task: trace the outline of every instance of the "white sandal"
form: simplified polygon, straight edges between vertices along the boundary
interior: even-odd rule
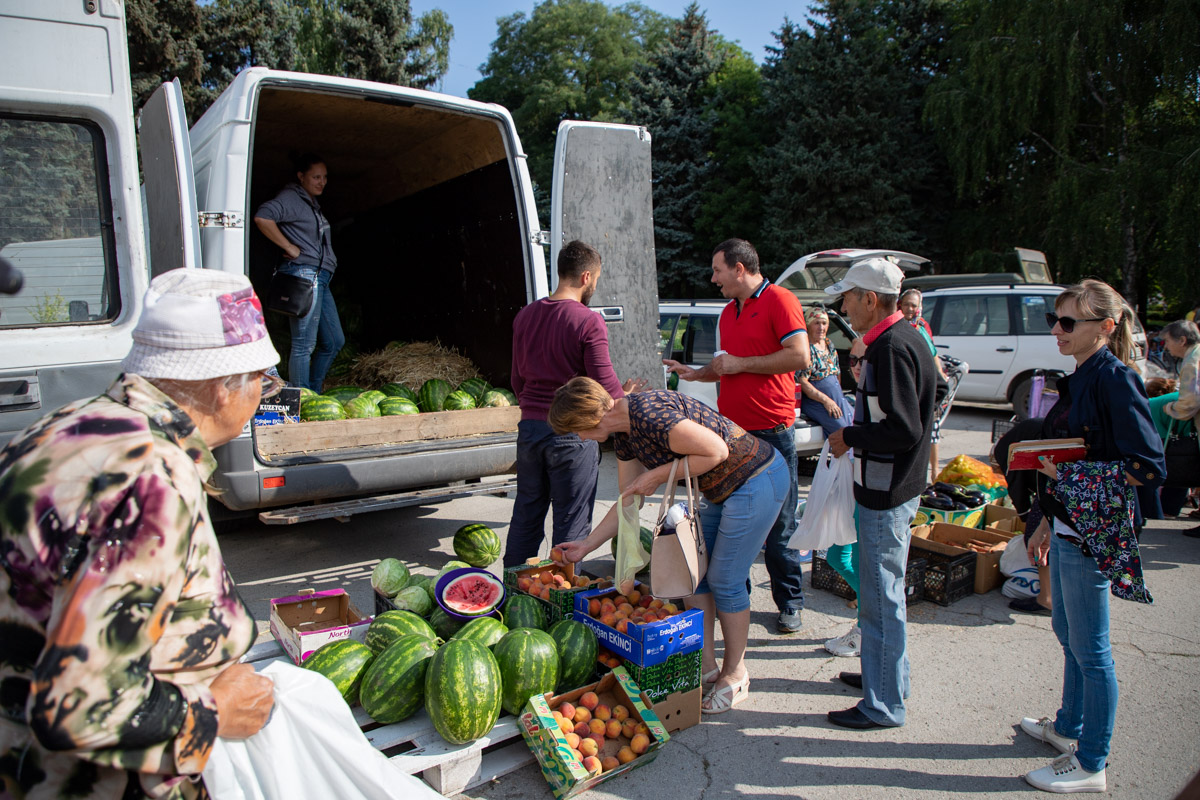
[[[748,676],[739,683],[727,685],[713,690],[705,699],[709,704],[708,708],[702,704],[701,710],[703,714],[715,714],[727,712],[748,697],[749,678]]]
[[[702,685],[710,685],[715,683],[719,676],[721,668],[717,667],[712,670],[703,674],[702,677]]]

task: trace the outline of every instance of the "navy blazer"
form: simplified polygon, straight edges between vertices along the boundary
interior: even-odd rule
[[[1165,479],[1165,459],[1162,442],[1152,422],[1146,390],[1140,376],[1104,347],[1077,367],[1076,372],[1058,380],[1059,400],[1048,414],[1043,434],[1047,437],[1082,437],[1088,446],[1087,461],[1123,461],[1127,473],[1147,487],[1157,487]],[[1047,479],[1039,473],[1039,503],[1043,510],[1064,522],[1070,522],[1065,509],[1047,489]],[[1068,403],[1067,430],[1052,430],[1052,421],[1061,416],[1060,406]],[[1136,524],[1141,524],[1140,509],[1135,509]]]

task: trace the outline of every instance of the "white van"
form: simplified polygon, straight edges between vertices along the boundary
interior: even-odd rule
[[[520,308],[551,290],[543,244],[549,244],[551,264],[561,244],[578,237],[599,247],[606,272],[592,303],[607,319],[613,360],[621,377],[662,375],[656,360],[657,303],[651,206],[649,134],[635,126],[565,123],[558,132],[551,230],[543,230],[537,219],[530,175],[510,114],[498,106],[398,86],[256,68],[243,71],[188,133],[179,84],[164,84],[147,103],[139,120],[150,258],[143,245],[122,3],[112,0],[9,0],[0,23],[0,166],[41,157],[49,140],[57,160],[11,191],[59,216],[39,227],[0,210],[0,248],[52,239],[47,230],[100,240],[104,267],[93,271],[87,318],[32,326],[0,304],[0,444],[55,406],[102,391],[118,372],[149,276],[180,266],[246,272],[261,291],[275,266],[276,252],[251,224],[254,210],[292,178],[289,153],[318,152],[329,168],[330,184],[322,199],[340,261],[333,294],[357,312],[346,324],[365,353],[395,341],[438,341],[470,358],[492,384],[507,386],[511,361],[511,323]],[[323,501],[320,508],[264,514],[266,521],[295,521],[511,488],[510,482],[476,484],[480,478],[511,473],[515,460],[515,430],[418,442],[326,441],[320,449],[264,452],[254,428],[216,452],[221,502],[235,511]],[[275,319],[268,327],[286,332],[285,320]]]

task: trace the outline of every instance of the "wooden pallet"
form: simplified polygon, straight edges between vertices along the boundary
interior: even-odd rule
[[[533,762],[535,758],[520,734],[515,717],[504,714],[486,735],[466,745],[451,745],[437,733],[425,710],[402,722],[390,725],[378,725],[358,705],[352,709],[355,718],[370,743],[383,753],[407,774],[418,775],[436,791],[446,796],[458,795]],[[290,662],[277,642],[271,641],[254,645],[242,660],[260,667],[277,660]]]

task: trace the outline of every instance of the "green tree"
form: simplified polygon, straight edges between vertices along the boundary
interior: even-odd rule
[[[467,92],[470,99],[501,104],[511,111],[528,157],[531,174],[540,189],[549,188],[552,169],[554,140],[559,122],[566,120],[624,121],[620,109],[628,107],[634,65],[666,35],[669,19],[634,2],[611,9],[599,0],[546,0],[535,7],[528,17],[522,12],[498,19],[498,31],[486,63],[480,67],[484,77]]]
[[[763,125],[770,134],[756,168],[765,203],[760,248],[764,263],[780,268],[804,253],[832,247],[886,247],[930,254],[929,247],[940,239],[926,228],[926,209],[945,173],[937,149],[921,119],[925,86],[939,66],[938,45],[944,35],[940,3],[933,0],[825,0],[814,5],[810,30],[785,20],[763,69]]]
[[[334,74],[374,81],[429,89],[448,70],[449,44],[454,30],[442,10],[431,10],[414,23],[408,0],[343,0],[334,27],[336,39],[340,44],[338,69]]]
[[[160,84],[179,77],[188,106],[199,103],[205,68],[205,61],[200,41],[203,25],[202,12],[194,0],[127,0],[125,9],[132,88],[135,111],[140,108]]]
[[[203,31],[200,37],[206,61],[203,83],[197,93],[198,106],[189,105],[189,112],[195,119],[214,101],[240,71],[248,66],[258,65],[287,70],[298,69],[297,40],[299,25],[299,14],[282,0],[217,0],[204,7]]]
[[[711,105],[710,84],[720,65],[722,52],[716,49],[705,16],[694,1],[687,7],[683,19],[675,23],[666,39],[649,55],[647,62],[635,65],[628,118],[646,126],[652,135],[654,223],[657,270],[660,296],[691,297],[705,292],[710,270],[709,251],[696,241],[695,218],[703,192],[715,169],[710,157],[716,114]]]
[[[994,216],[1006,227],[1011,243],[1030,242],[1046,251],[1061,280],[1092,275],[1107,279],[1144,310],[1150,289],[1157,286],[1171,298],[1192,300],[1200,290],[1197,256],[1200,251],[1200,197],[1194,189],[1200,179],[1200,7],[1188,0],[1095,0],[1089,3],[1024,0],[966,0],[959,4],[950,44],[956,67],[930,88],[929,111],[950,160],[962,195],[1001,212]]]

